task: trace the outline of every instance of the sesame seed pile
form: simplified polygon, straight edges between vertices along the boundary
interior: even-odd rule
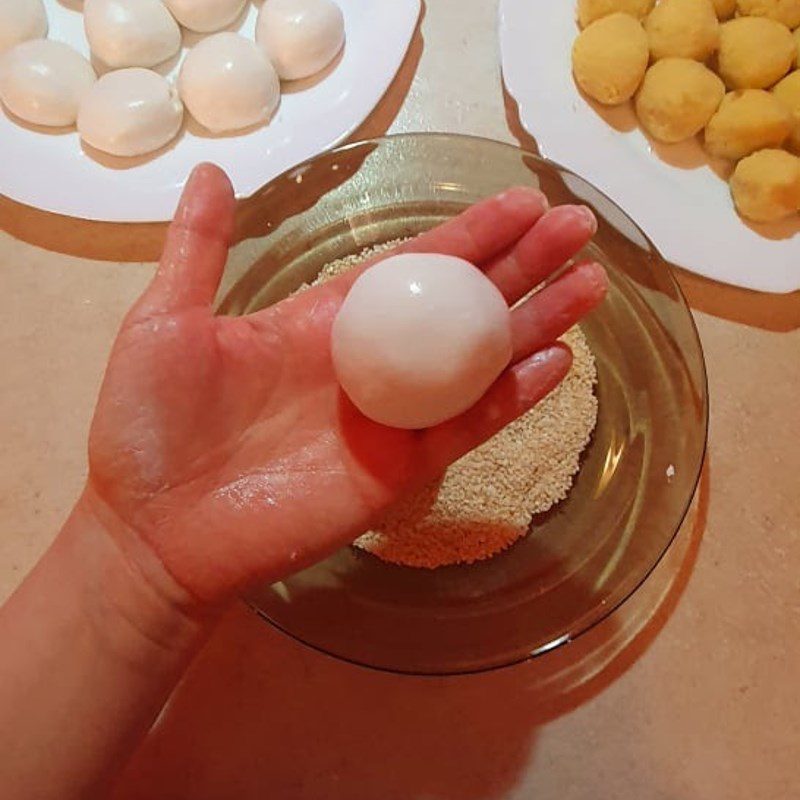
[[[374,528],[355,541],[355,546],[393,564],[432,569],[441,566],[482,561],[500,552],[528,533],[532,515],[544,512],[566,497],[579,467],[580,456],[590,439],[597,420],[597,401],[594,391],[597,377],[593,355],[582,332],[577,326],[561,338],[573,351],[574,363],[564,382],[536,407],[450,467],[442,478],[396,505]],[[320,283],[342,273],[379,252],[396,247],[397,240],[337,260],[325,266],[314,283]]]

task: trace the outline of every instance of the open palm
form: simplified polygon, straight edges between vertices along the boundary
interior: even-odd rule
[[[237,318],[215,317],[210,308],[221,277],[233,225],[234,199],[225,175],[206,164],[194,172],[171,228],[161,263],[152,284],[126,318],[113,349],[91,432],[89,489],[140,539],[156,553],[173,577],[199,601],[217,602],[256,579],[275,579],[319,559],[361,534],[373,519],[407,491],[438,476],[444,468],[535,404],[558,384],[571,366],[570,352],[554,341],[603,298],[608,281],[596,263],[573,267],[513,311],[514,362],[478,404],[461,417],[425,431],[402,431],[373,423],[361,415],[338,389],[330,359],[329,334],[337,310],[360,269],[251,315]],[[584,209],[565,206],[548,211],[544,196],[532,189],[514,189],[477,205],[450,222],[403,245],[400,249],[455,254],[482,267],[513,305],[584,246],[595,230],[592,216]]]

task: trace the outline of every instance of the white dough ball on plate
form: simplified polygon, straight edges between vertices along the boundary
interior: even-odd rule
[[[165,4],[177,21],[187,29],[201,33],[208,33],[218,31],[225,27],[235,20],[241,13],[247,0],[164,0]]]
[[[404,254],[388,258],[367,269],[353,284],[333,324],[331,338],[332,358],[338,382],[355,406],[367,417],[382,424],[403,429],[423,429],[455,417],[477,402],[510,362],[512,351],[510,313],[502,294],[480,270],[460,258],[431,254]]]
[[[108,73],[101,77],[85,96],[79,110],[77,125],[80,136],[86,143],[103,152],[116,156],[129,157],[147,154],[159,149],[171,141],[180,130],[183,117],[183,107],[172,84],[159,74],[142,68],[129,68]]]
[[[332,0],[265,0],[258,17],[256,31],[256,39],[274,65],[281,80],[296,80],[310,77],[323,69],[333,61],[343,46],[345,39],[344,19],[340,7]]]
[[[42,0],[0,0],[0,53],[26,40],[42,38],[47,35],[48,27],[47,15]]]
[[[80,102],[96,81],[96,75],[90,64],[82,55],[65,43],[44,39],[37,39],[20,43],[6,52],[0,62],[0,98],[5,106],[18,117],[30,123],[46,126],[69,126],[76,122]]]
[[[256,44],[235,33],[222,32],[202,40],[188,54],[182,66],[179,79],[179,89],[182,100],[193,117],[208,130],[217,133],[230,132],[268,121],[277,107],[280,99],[280,83],[274,68]]]
[[[108,66],[114,68],[137,67],[150,67],[168,60],[180,50],[182,40],[179,27],[161,0],[84,0],[84,27],[92,53]]]

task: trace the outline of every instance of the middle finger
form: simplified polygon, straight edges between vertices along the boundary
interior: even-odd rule
[[[578,253],[589,241],[597,230],[597,222],[591,210],[585,206],[563,205],[554,208],[542,216],[516,243],[486,266],[485,273],[501,291],[509,305],[513,305]]]

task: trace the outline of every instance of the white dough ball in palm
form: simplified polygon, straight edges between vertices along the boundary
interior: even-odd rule
[[[353,284],[333,323],[331,338],[332,358],[338,382],[355,406],[367,417],[382,424],[403,429],[424,429],[455,417],[475,404],[508,365],[512,352],[510,312],[500,291],[479,269],[459,258],[434,254],[404,254],[388,258],[367,269]]]

